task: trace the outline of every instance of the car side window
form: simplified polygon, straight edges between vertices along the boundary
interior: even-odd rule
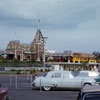
[[[88,73],[80,73],[79,76],[83,77],[81,76],[85,77],[88,77],[89,76]]]
[[[55,76],[55,74],[54,74],[50,77],[54,78]]]
[[[61,73],[55,73],[55,78],[60,78],[61,77]]]
[[[60,78],[61,77],[61,73],[56,73],[51,76],[53,78]]]

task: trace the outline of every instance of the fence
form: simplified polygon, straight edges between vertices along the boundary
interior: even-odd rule
[[[26,66],[31,67],[39,67],[37,66],[42,67],[43,67],[43,62],[33,62],[35,63],[29,62],[8,62],[2,63],[4,62],[1,63],[0,61],[0,67],[28,67]],[[50,67],[50,65],[45,65],[48,67]]]
[[[2,87],[14,88],[19,89],[27,89],[32,87],[31,84],[33,80],[33,79],[32,75],[0,75],[0,82],[2,85]]]

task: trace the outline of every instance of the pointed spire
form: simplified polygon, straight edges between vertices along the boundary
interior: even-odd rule
[[[35,43],[44,43],[44,41],[42,33],[40,30],[41,29],[37,29],[37,31],[33,41]]]
[[[40,18],[38,21],[38,28],[35,36],[32,42],[33,43],[44,43],[44,39],[41,31],[40,30]]]

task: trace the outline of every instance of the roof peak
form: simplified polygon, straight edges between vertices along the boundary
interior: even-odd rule
[[[44,41],[42,33],[40,29],[37,29],[36,35],[35,36],[32,42],[38,43],[42,42],[40,43],[44,43]]]

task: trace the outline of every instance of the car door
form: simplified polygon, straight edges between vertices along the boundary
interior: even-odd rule
[[[80,88],[81,86],[81,84],[82,78],[78,77],[78,76],[71,73],[67,74],[64,74],[63,85],[63,87],[70,88]]]
[[[73,79],[74,77],[69,73],[63,73],[63,87],[66,88],[72,88],[73,83]]]
[[[74,77],[73,82],[74,80],[73,85],[73,87],[77,88],[81,88],[82,84],[84,79],[83,74],[77,71],[73,71],[72,74]]]
[[[73,78],[73,82],[72,87],[75,88],[81,88],[83,79],[83,77],[77,76]]]
[[[88,75],[88,73],[86,73],[82,72],[84,73],[80,72],[78,73],[77,74],[77,75],[72,74],[74,75],[74,77],[73,82],[74,80],[73,88],[75,86],[77,88],[81,88],[83,86],[85,79]]]
[[[57,73],[53,73],[50,77],[50,81],[49,81],[52,86],[55,87],[62,87],[62,73],[60,72],[55,72]]]

